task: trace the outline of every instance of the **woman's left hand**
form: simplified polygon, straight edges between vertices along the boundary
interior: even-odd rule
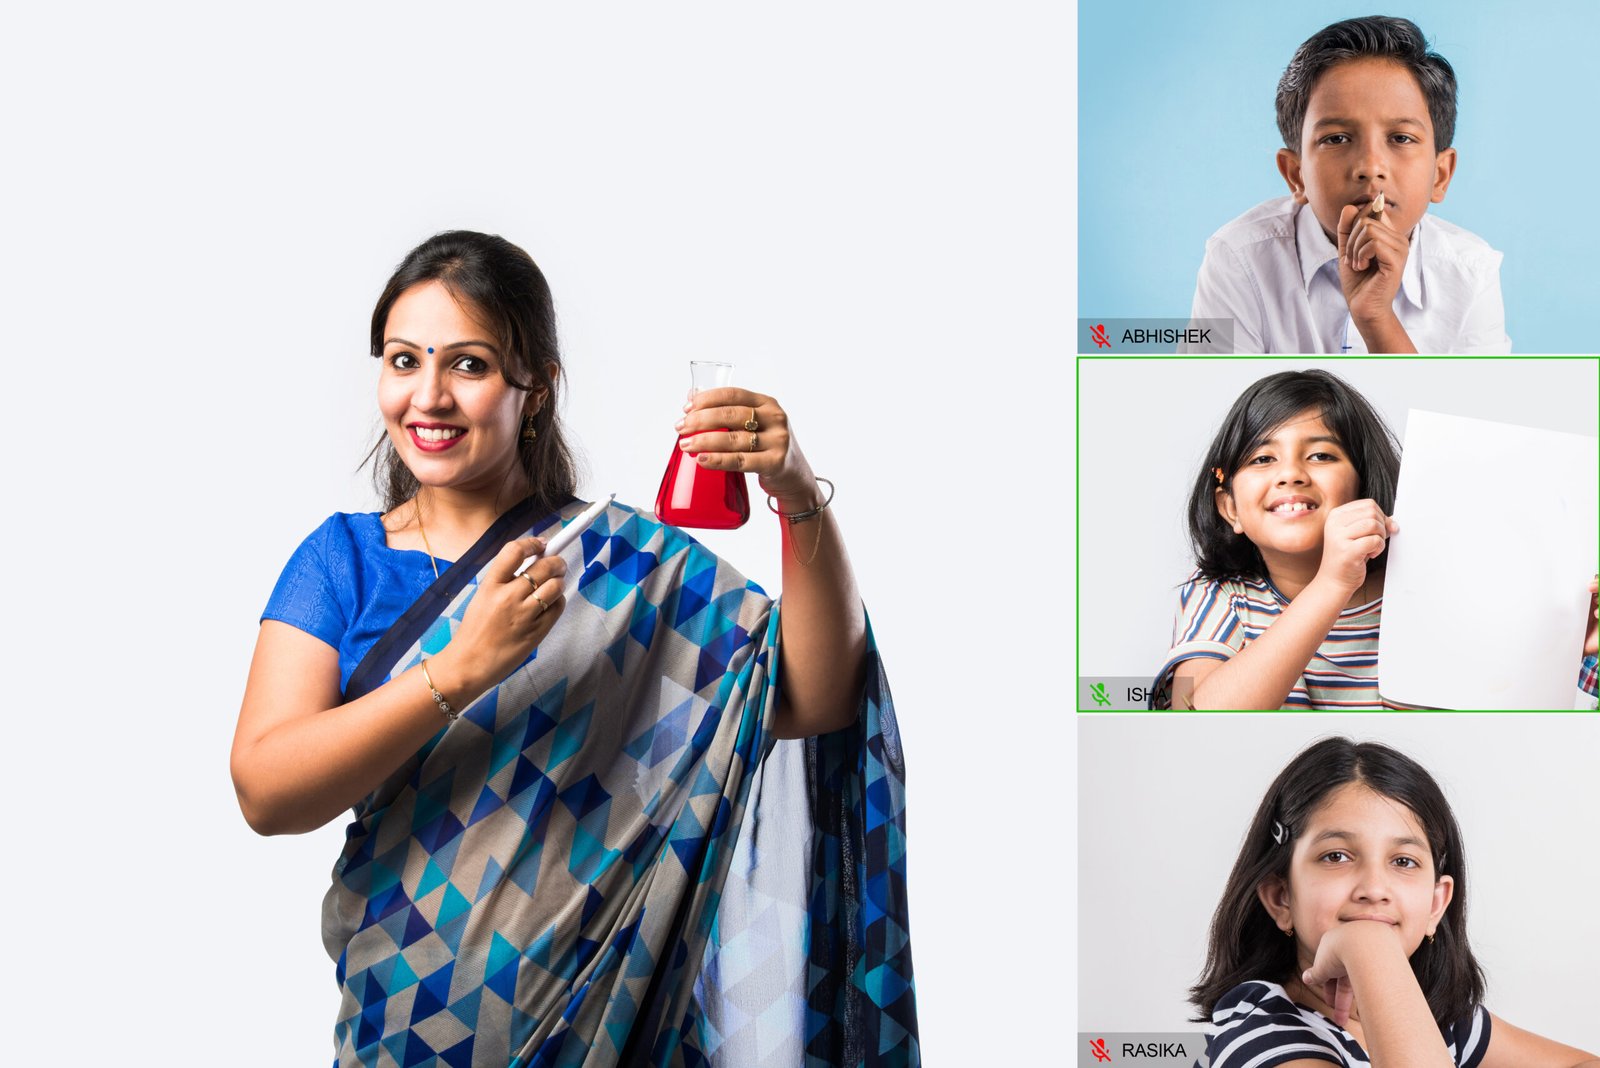
[[[861,600],[839,530],[831,513],[816,514],[824,504],[815,476],[795,440],[787,413],[774,398],[739,388],[726,387],[702,391],[691,397],[676,425],[682,450],[704,469],[757,474],[761,490],[776,499],[775,509],[791,521],[777,523],[783,545],[783,608],[780,625],[785,667],[779,674],[777,706],[770,730],[778,739],[807,737],[843,729],[855,722],[865,684],[867,665],[867,628]],[[811,512],[797,528],[793,513]]]
[[[757,474],[762,491],[776,498],[785,511],[799,511],[815,506],[816,480],[790,429],[788,415],[774,398],[733,387],[725,387],[697,392],[684,407],[684,415],[674,426],[680,436],[679,447],[694,456],[699,466],[717,470],[740,471]]]

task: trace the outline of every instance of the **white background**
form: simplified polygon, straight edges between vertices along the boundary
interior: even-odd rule
[[[583,491],[651,504],[692,357],[734,360],[742,383],[780,399],[817,471],[838,483],[836,504],[893,684],[909,762],[912,927],[922,1033],[932,1063],[1018,1063],[1071,1019],[1074,732],[1053,677],[1071,643],[1070,453],[1075,31],[1070,5],[821,4],[421,5],[85,6],[10,14],[6,34],[3,300],[9,481],[3,798],[10,820],[3,898],[13,979],[10,1060],[149,1053],[178,1064],[326,1064],[338,991],[318,936],[319,903],[342,837],[338,825],[301,838],[257,839],[237,814],[226,757],[261,607],[294,545],[330,513],[376,506],[359,463],[377,430],[366,320],[387,274],[413,244],[446,227],[496,231],[528,249],[551,280],[569,367],[567,416],[588,461]],[[777,593],[777,527],[759,514],[744,533],[706,536],[710,546]]]
[[[1469,935],[1473,950],[1487,976],[1487,1008],[1514,1025],[1590,1050],[1600,1048],[1600,1027],[1594,1009],[1600,990],[1591,964],[1600,952],[1600,915],[1592,906],[1592,887],[1600,882],[1600,784],[1591,771],[1600,741],[1600,718],[1590,715],[1122,715],[1081,716],[1079,893],[1082,909],[1079,1012],[1085,1030],[1198,1031],[1186,995],[1204,965],[1207,931],[1251,819],[1274,778],[1299,751],[1322,737],[1337,735],[1384,743],[1412,757],[1435,777],[1455,813],[1467,855]]]
[[[1279,371],[1319,368],[1335,373],[1364,395],[1403,443],[1408,407],[1596,437],[1600,361],[1563,359],[1355,360],[1312,356],[1286,359],[1084,360],[1079,366],[1082,499],[1087,507],[1083,524],[1081,608],[1096,624],[1081,633],[1082,674],[1153,677],[1170,648],[1178,588],[1195,570],[1186,524],[1188,497],[1209,445],[1238,396],[1255,381]],[[1483,486],[1485,516],[1524,507],[1514,485]],[[1518,549],[1509,548],[1507,569],[1513,569]],[[1574,579],[1581,590],[1592,571]]]

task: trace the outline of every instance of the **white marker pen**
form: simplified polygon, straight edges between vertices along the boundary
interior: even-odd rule
[[[571,522],[564,527],[549,540],[543,553],[526,558],[513,575],[518,576],[542,557],[558,555],[584,532],[610,505],[614,501],[616,494],[612,493],[607,498],[595,502]]]

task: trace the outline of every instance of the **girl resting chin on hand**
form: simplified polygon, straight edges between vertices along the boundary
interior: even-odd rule
[[[1384,1068],[1577,1068],[1600,1065],[1594,1055],[1516,1028],[1483,1007],[1484,980],[1466,933],[1467,867],[1462,836],[1446,798],[1433,778],[1411,758],[1380,744],[1331,737],[1298,754],[1271,785],[1258,808],[1212,921],[1205,969],[1190,1000],[1214,1026],[1206,1048],[1210,1068],[1309,1068],[1329,1064]]]

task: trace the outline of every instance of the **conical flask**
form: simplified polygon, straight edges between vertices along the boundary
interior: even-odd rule
[[[661,482],[656,502],[656,514],[661,521],[676,526],[710,529],[736,529],[748,520],[750,508],[746,481],[743,472],[713,470],[700,467],[693,453],[681,450],[675,443]],[[690,365],[693,393],[732,385],[733,364],[693,360]]]

